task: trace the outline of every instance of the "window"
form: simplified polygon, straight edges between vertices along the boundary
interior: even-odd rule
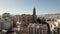
[[[24,18],[23,16],[22,21],[25,22],[25,17]]]

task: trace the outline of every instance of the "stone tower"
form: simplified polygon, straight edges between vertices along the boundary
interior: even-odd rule
[[[36,14],[36,10],[37,9],[33,8],[33,22],[36,22],[37,17]]]

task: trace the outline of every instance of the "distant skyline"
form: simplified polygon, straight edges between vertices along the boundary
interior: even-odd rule
[[[0,15],[7,12],[7,13],[16,14],[32,14],[33,12],[33,8],[36,8],[36,11],[37,15],[46,14],[51,14],[60,13],[60,0],[0,0]]]

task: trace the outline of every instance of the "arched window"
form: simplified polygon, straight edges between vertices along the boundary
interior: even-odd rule
[[[25,17],[24,18],[23,16],[22,21],[25,22]]]
[[[30,20],[28,16],[27,19],[28,23]]]

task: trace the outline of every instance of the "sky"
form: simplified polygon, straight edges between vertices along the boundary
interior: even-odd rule
[[[33,12],[33,8],[36,8],[36,13],[37,15],[46,14],[51,14],[60,13],[60,0],[0,0],[0,15],[4,13],[19,14],[32,14]]]

